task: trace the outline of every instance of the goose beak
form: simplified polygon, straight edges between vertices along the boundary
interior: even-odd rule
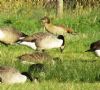
[[[45,22],[42,18],[40,21],[41,25],[44,25]]]
[[[64,48],[64,46],[61,46],[60,48],[61,54],[63,52]]]
[[[41,18],[40,21],[43,22],[44,20],[44,18]]]
[[[42,18],[38,21],[42,22],[44,20]]]

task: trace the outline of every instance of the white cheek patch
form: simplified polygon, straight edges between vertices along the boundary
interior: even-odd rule
[[[100,50],[95,50],[96,55],[100,57]]]
[[[0,29],[0,39],[5,37],[5,35]]]

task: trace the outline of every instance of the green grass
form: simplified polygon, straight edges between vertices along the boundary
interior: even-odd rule
[[[62,24],[66,26],[72,27],[78,34],[76,35],[66,35],[65,40],[66,38],[66,45],[63,53],[60,53],[58,49],[47,50],[47,52],[51,54],[54,57],[59,57],[60,59],[56,61],[54,65],[51,65],[45,64],[45,68],[44,72],[34,74],[34,73],[31,75],[38,75],[38,76],[41,81],[40,83],[35,83],[28,81],[24,84],[20,84],[10,85],[0,84],[0,89],[3,90],[99,90],[100,88],[100,57],[97,57],[93,54],[95,53],[87,53],[84,51],[88,49],[90,44],[95,41],[98,40],[100,40],[100,13],[99,11],[100,9],[96,10],[94,10],[86,14],[78,15],[78,16],[74,13],[66,13],[62,19],[54,19],[51,21],[55,24]],[[30,12],[30,15],[26,14],[19,14],[21,15],[12,14],[12,17],[11,14],[2,13],[0,16],[0,26],[7,26],[2,22],[8,19],[12,20],[13,23],[10,25],[15,27],[19,30],[29,35],[30,35],[36,32],[43,31],[43,28],[40,22],[39,21],[41,17],[45,15],[42,10],[40,11],[36,11],[33,15],[33,12]],[[34,50],[25,46],[15,45],[10,45],[6,47],[6,46],[0,43],[0,65],[6,65],[15,67],[19,70],[22,71],[27,71],[28,67],[28,65],[23,65],[17,61],[17,57],[21,55],[26,53],[30,53],[34,51]]]
[[[63,83],[59,83],[55,81],[44,81],[41,83],[34,83],[36,84],[32,83],[27,83],[19,85],[18,84],[14,85],[3,85],[5,84],[1,85],[0,86],[1,90],[20,90],[18,89],[23,90],[99,90],[100,86],[100,84],[98,83],[71,83],[73,82],[67,83],[69,82]]]

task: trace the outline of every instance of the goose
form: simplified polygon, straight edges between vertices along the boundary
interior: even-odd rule
[[[1,42],[6,45],[10,44],[14,44],[16,42],[20,39],[22,39],[26,36],[28,36],[23,33],[18,31],[12,27],[3,27],[1,28],[0,29],[0,42]]]
[[[25,83],[27,79],[30,79],[32,81],[33,80],[29,73],[28,72],[24,72],[20,73],[16,68],[8,66],[0,66],[0,82],[3,83],[11,84],[20,83]]]
[[[42,64],[46,62],[49,62],[53,60],[53,57],[52,57],[48,54],[45,52],[33,52],[35,53],[28,54],[24,54],[18,57],[17,57],[19,61],[23,63],[24,64],[35,64],[39,63]]]
[[[97,41],[92,43],[91,42],[90,49],[88,50],[85,51],[87,52],[95,52],[96,55],[100,57],[100,40]]]
[[[67,33],[73,33],[73,30],[70,28],[65,28],[62,26],[58,26],[54,25],[51,23],[49,18],[47,17],[43,17],[41,20],[44,26],[47,31],[53,34],[60,35],[65,35]]]
[[[36,33],[31,36],[27,36],[23,39],[17,42],[20,44],[25,45],[26,45],[36,50],[42,51],[48,49],[56,48],[60,48],[61,52],[63,51],[65,43],[64,36],[62,35],[58,35],[58,36],[45,32],[40,32]]]

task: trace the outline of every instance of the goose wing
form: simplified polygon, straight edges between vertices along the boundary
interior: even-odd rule
[[[46,37],[51,35],[52,34],[41,32],[37,33],[36,33],[30,36],[26,36],[23,40],[22,38],[22,41],[33,42],[35,40],[42,40],[43,38],[47,38]]]

